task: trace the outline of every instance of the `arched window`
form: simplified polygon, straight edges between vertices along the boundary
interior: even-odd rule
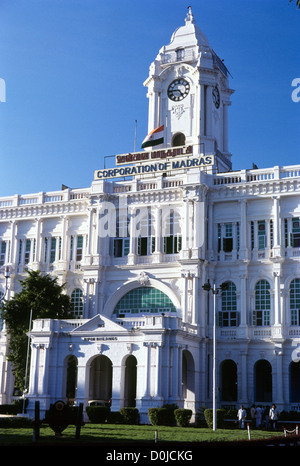
[[[298,278],[292,281],[290,285],[290,301],[291,321],[291,325],[299,325],[300,319],[300,279]]]
[[[71,295],[71,304],[73,316],[75,318],[79,318],[83,316],[83,306],[84,308],[83,294],[81,290],[82,289],[76,289],[74,290]]]
[[[139,287],[129,292],[120,299],[114,310],[114,314],[120,317],[129,314],[133,315],[142,314],[153,314],[171,312],[176,312],[175,306],[167,295],[158,289],[151,287]]]
[[[177,133],[173,138],[172,142],[172,146],[174,147],[183,146],[185,145],[185,135],[182,133]]]
[[[221,297],[222,301],[222,309],[219,315],[219,326],[224,327],[234,327],[239,325],[239,318],[238,320],[239,315],[237,312],[237,308],[236,287],[233,282],[228,282],[228,288],[222,291]]]
[[[270,326],[270,309],[271,305],[270,294],[270,283],[266,280],[261,280],[256,283],[255,289],[255,309],[253,312],[253,326]]]

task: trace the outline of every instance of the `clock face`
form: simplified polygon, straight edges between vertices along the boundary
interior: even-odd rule
[[[219,91],[217,87],[214,87],[212,91],[212,96],[214,104],[216,108],[219,108],[220,104],[220,96]]]
[[[180,101],[184,99],[188,94],[190,90],[190,86],[188,82],[184,79],[183,78],[180,78],[176,79],[169,85],[167,93],[169,98],[174,101]]]

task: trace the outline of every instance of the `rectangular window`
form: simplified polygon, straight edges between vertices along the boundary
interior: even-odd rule
[[[56,253],[56,238],[51,238],[50,255],[50,263],[53,263],[55,261]]]
[[[239,325],[239,313],[235,311],[221,311],[223,312],[219,312],[219,326],[222,327],[235,327]]]
[[[270,311],[268,310],[257,310],[253,311],[253,325],[256,326],[269,326],[270,324]]]
[[[3,266],[5,262],[6,252],[6,242],[3,241],[1,244],[0,255],[0,266]]]
[[[299,218],[296,218],[292,219],[292,227],[291,242],[291,246],[295,248],[296,247],[300,247],[300,222]]]
[[[114,241],[114,257],[124,257],[128,255],[129,253],[130,243],[130,239],[128,238],[115,238]]]
[[[233,232],[232,225],[230,222],[229,224],[225,224],[225,236],[223,239],[223,251],[226,252],[231,252],[233,249]]]
[[[31,240],[27,239],[25,244],[25,248],[24,263],[27,264],[30,262],[30,258],[31,244]]]
[[[234,223],[218,224],[218,252],[222,251],[227,252],[232,252],[234,248],[234,243],[236,248],[234,249],[239,250],[240,245],[239,232],[239,224],[238,222],[235,224],[236,228],[234,229]],[[235,243],[234,242],[235,239]]]
[[[137,251],[138,255],[143,255],[141,256],[153,254],[152,253],[155,251],[155,237],[150,236],[148,237],[138,237],[137,247],[138,245]]]
[[[164,242],[164,253],[167,254],[173,254],[177,253],[181,251],[181,236],[177,235],[170,235],[172,236],[167,236],[163,238]]]
[[[78,262],[82,260],[83,254],[83,236],[81,235],[80,234],[77,238],[76,256],[76,261]]]
[[[265,221],[258,221],[258,249],[265,249],[266,245],[266,234]]]

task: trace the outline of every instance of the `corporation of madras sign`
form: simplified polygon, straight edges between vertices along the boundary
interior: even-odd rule
[[[116,164],[119,165],[123,164],[126,166],[118,166],[114,168],[95,170],[94,175],[94,180],[99,180],[124,177],[130,176],[172,171],[193,168],[199,168],[214,165],[214,156],[201,154],[193,155],[192,146],[183,147],[166,149],[156,151],[131,153],[116,156]],[[127,165],[125,164],[136,163],[133,165]]]

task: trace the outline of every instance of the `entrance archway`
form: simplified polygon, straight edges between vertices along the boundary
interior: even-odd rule
[[[255,381],[255,401],[260,402],[272,402],[272,366],[268,361],[264,360],[260,360],[255,363],[254,369]]]
[[[300,366],[299,362],[296,362],[292,361],[289,368],[290,370],[290,402],[299,403],[300,401]]]
[[[134,355],[130,355],[126,358],[125,365],[125,369],[124,392],[124,407],[136,407],[136,392],[137,370],[137,360]]]
[[[194,360],[192,354],[187,350],[182,351],[182,396],[184,399],[184,404],[187,408],[192,406],[190,404],[195,402],[195,369]]]
[[[69,356],[66,362],[66,392],[65,394],[68,404],[72,404],[75,400],[76,399],[77,381],[77,366],[78,362],[76,357],[74,355],[70,355],[72,356]]]
[[[112,392],[112,363],[110,359],[103,355],[101,355],[94,358],[92,362],[90,367],[89,390],[89,400],[103,400],[107,402],[111,400]]]
[[[235,362],[231,359],[227,359],[222,362],[221,369],[221,383],[222,391],[221,393],[222,401],[226,401],[230,402],[237,401],[237,367]]]

